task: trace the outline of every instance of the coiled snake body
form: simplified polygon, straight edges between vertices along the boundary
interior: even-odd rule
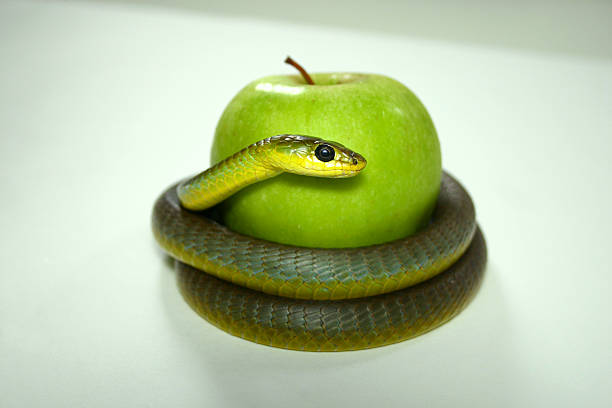
[[[460,312],[475,294],[480,284],[486,261],[486,248],[483,237],[476,225],[474,208],[468,193],[448,173],[443,175],[439,198],[430,224],[415,235],[385,244],[357,248],[325,249],[294,247],[248,237],[232,231],[197,210],[207,209],[250,184],[279,174],[285,171],[317,177],[352,177],[367,165],[362,156],[337,143],[299,135],[279,135],[255,143],[200,174],[171,187],[161,195],[154,206],[152,225],[157,242],[177,261],[179,287],[188,304],[205,319],[234,335],[260,343],[283,348],[314,351],[352,350],[379,346],[404,340],[426,332],[444,323]]]

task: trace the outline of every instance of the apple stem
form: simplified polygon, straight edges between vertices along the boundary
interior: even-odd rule
[[[299,71],[306,82],[307,83],[311,85],[315,85],[314,81],[312,79],[305,69],[299,64],[295,61],[289,56],[288,55],[284,62],[294,67]]]

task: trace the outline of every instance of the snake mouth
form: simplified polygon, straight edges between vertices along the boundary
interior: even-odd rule
[[[358,176],[363,168],[363,167],[359,168],[347,168],[331,169],[325,172],[325,175],[322,177],[344,178],[348,178]]]

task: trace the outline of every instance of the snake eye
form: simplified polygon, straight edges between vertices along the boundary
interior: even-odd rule
[[[334,149],[330,146],[325,144],[320,144],[315,150],[315,155],[320,161],[325,162],[331,161],[335,157],[335,153]]]

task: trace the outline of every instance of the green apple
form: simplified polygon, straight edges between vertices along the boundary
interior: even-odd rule
[[[387,242],[413,234],[428,222],[438,195],[441,177],[441,158],[439,142],[433,123],[425,107],[411,91],[399,82],[381,75],[341,73],[312,74],[315,85],[307,85],[300,76],[271,76],[254,81],[241,90],[227,106],[217,126],[211,155],[212,163],[216,163],[254,142],[278,134],[302,134],[338,142],[363,155],[367,160],[367,166],[359,175],[348,179],[328,179],[285,174],[247,187],[221,204],[221,214],[228,227],[241,233],[271,241],[299,246],[318,247],[355,247]]]

